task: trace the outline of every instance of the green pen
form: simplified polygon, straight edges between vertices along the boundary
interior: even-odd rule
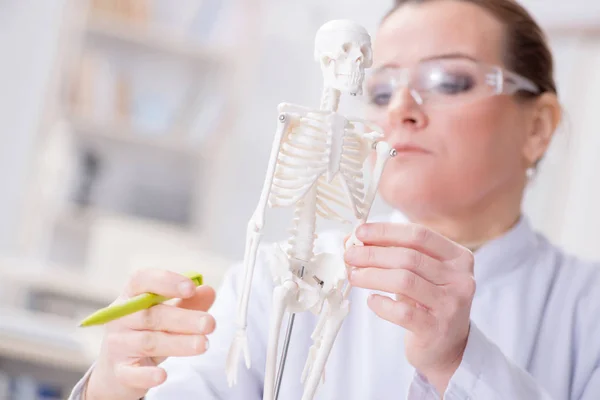
[[[81,327],[86,327],[105,324],[112,321],[142,310],[147,309],[171,299],[170,298],[151,293],[144,293],[131,298],[125,302],[109,306],[99,310],[84,319],[79,325]],[[195,272],[188,272],[181,274],[192,280],[197,287],[203,284],[203,276]]]

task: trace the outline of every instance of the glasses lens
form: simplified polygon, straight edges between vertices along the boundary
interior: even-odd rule
[[[490,78],[488,72],[476,63],[469,60],[457,59],[448,59],[422,64],[418,70],[418,73],[413,83],[415,90],[420,93],[424,101],[433,105],[465,104],[486,96],[493,94],[493,86],[488,82]]]
[[[465,104],[490,95],[494,94],[495,75],[475,62],[465,59],[445,59],[422,63],[407,76],[405,70],[391,69],[376,72],[369,76],[366,82],[366,93],[369,104],[374,107],[381,108],[387,107],[399,89],[406,87],[417,93],[425,106],[443,106]]]
[[[365,88],[364,92],[366,96],[369,105],[379,108],[383,108],[387,107],[397,89],[400,72],[398,70],[388,69],[380,70],[365,76]]]

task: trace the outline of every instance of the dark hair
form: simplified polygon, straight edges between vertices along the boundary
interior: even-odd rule
[[[506,38],[505,61],[506,67],[512,71],[529,79],[539,87],[541,93],[550,92],[557,94],[557,90],[554,75],[553,57],[548,45],[546,37],[543,31],[527,10],[514,0],[457,0],[477,5],[492,15],[504,25]],[[395,0],[395,5],[385,17],[384,20],[405,4],[421,4],[437,0]]]

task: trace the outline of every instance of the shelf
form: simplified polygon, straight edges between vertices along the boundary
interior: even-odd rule
[[[121,287],[110,287],[105,284],[102,285],[92,281],[83,273],[79,273],[62,266],[50,265],[38,266],[23,261],[12,259],[2,259],[0,262],[0,275],[2,281],[9,280],[36,290],[57,294],[95,303],[108,304],[115,300],[119,294]]]
[[[70,119],[76,137],[81,139],[86,142],[101,145],[130,146],[152,151],[156,151],[172,153],[176,155],[195,158],[200,156],[201,152],[199,148],[190,143],[186,143],[182,136],[174,132],[161,134],[151,133],[136,130],[123,124],[113,123],[100,123],[85,117],[73,116]]]
[[[220,63],[226,59],[224,52],[206,46],[200,43],[196,43],[183,37],[173,35],[167,31],[151,27],[151,23],[145,24],[120,20],[114,17],[96,16],[91,17],[87,26],[87,32],[93,36],[102,39],[108,40],[118,45],[124,45],[133,46],[140,50],[162,53],[166,55],[195,61]]]
[[[75,332],[76,326],[75,322],[49,314],[39,313],[18,309],[0,308],[0,357],[10,358],[46,366],[63,369],[75,372],[84,372],[89,368],[93,361],[91,356],[86,355],[82,342],[76,338]]]

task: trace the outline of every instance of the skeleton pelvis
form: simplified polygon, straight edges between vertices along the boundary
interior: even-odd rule
[[[316,314],[320,312],[324,301],[332,292],[341,290],[341,286],[347,277],[345,264],[341,255],[326,253],[317,254],[311,261],[303,261],[291,257],[283,250],[279,244],[274,244],[270,249],[268,256],[270,269],[275,285],[279,285],[288,280],[294,281],[298,286],[299,290],[296,304],[290,307],[289,312],[298,312],[309,310]]]

